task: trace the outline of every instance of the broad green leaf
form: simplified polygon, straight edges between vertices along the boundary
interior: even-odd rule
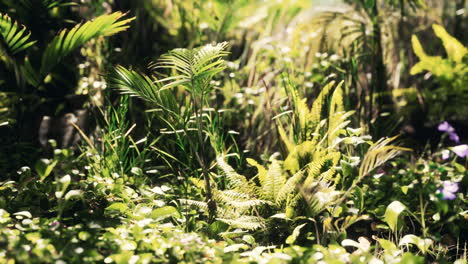
[[[286,239],[286,243],[291,245],[294,244],[294,243],[300,234],[300,230],[306,225],[306,223],[298,226],[294,229],[292,234]]]
[[[397,226],[399,214],[400,215],[406,208],[407,207],[400,202],[398,201],[393,201],[387,208],[384,216],[384,220],[389,226],[394,233],[395,231]]]
[[[69,190],[65,196],[65,200],[71,200],[69,199],[80,197],[82,195],[83,191],[79,190],[70,190],[70,192]]]
[[[57,165],[58,161],[49,162],[51,161],[46,159],[41,159],[36,163],[35,168],[37,173],[40,177],[40,181],[44,181],[52,172],[56,165]]]
[[[461,43],[455,38],[448,34],[444,27],[440,26],[441,25],[433,24],[433,29],[435,33],[442,41],[445,49],[449,58],[459,63],[462,62],[463,57],[467,54],[467,50],[462,43]]]
[[[401,250],[399,250],[397,246],[392,242],[388,240],[384,239],[379,239],[377,240],[381,247],[385,250],[387,254],[396,256],[396,255],[400,254]]]
[[[155,209],[151,212],[150,217],[156,220],[162,220],[169,217],[181,217],[180,214],[176,208],[172,206],[166,206],[159,208]]]
[[[128,211],[129,209],[128,205],[124,203],[118,202],[114,203],[113,203],[104,210],[109,211],[117,211],[121,213],[124,213]]]
[[[400,246],[405,245],[411,244],[415,245],[421,250],[423,254],[425,254],[433,244],[433,240],[429,239],[424,239],[414,235],[410,234],[408,235],[406,235],[401,239],[399,244]]]

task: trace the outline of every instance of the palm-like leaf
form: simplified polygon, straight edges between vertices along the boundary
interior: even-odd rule
[[[110,36],[125,30],[129,27],[128,23],[135,18],[131,18],[122,20],[120,19],[126,15],[120,12],[116,12],[108,15],[103,15],[98,17],[92,21],[89,21],[83,24],[78,24],[70,30],[63,30],[55,37],[47,47],[43,55],[40,71],[40,75],[44,77],[65,57],[82,45],[91,39],[103,36]]]
[[[222,57],[223,58],[229,53],[225,50],[228,45],[227,41],[214,45],[207,45],[194,49],[175,49],[162,56],[155,65],[155,69],[163,68],[166,69],[172,69],[176,71],[177,75],[160,80],[160,82],[164,83],[163,89],[165,89],[180,85],[185,86],[189,91],[197,87],[203,89],[204,81],[208,80],[217,73],[221,72],[225,68]]]
[[[159,104],[159,97],[158,93],[161,87],[156,83],[155,83],[147,76],[132,70],[129,70],[124,67],[118,64],[110,73],[108,77],[112,87],[120,90],[122,94],[128,94],[132,96],[136,96],[155,104]]]
[[[28,48],[33,45],[37,41],[30,41],[30,33],[25,26],[19,24],[11,19],[8,15],[0,13],[0,33],[6,46],[9,50],[12,55],[20,52]]]

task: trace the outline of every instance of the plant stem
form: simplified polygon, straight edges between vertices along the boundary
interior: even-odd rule
[[[201,112],[203,108],[204,95],[204,91],[202,89],[200,100],[200,105],[198,105],[196,96],[195,95],[195,87],[192,79],[192,91],[194,91],[192,98],[192,103],[193,103],[196,120],[197,127],[198,141],[200,148],[201,155],[195,149],[193,150],[202,169],[202,174],[204,179],[206,196],[206,200],[208,207],[209,220],[210,224],[215,218],[216,214],[216,203],[213,199],[209,175],[209,170],[205,158],[206,153],[205,148],[203,137],[203,113],[198,113]]]

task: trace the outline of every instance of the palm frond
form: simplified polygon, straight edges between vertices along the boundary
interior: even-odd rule
[[[128,24],[135,18],[131,18],[120,20],[126,15],[120,12],[116,12],[108,15],[102,15],[91,21],[89,21],[83,24],[79,24],[69,30],[63,30],[56,36],[46,48],[43,55],[41,64],[40,73],[41,76],[45,76],[65,57],[82,45],[93,38],[110,36],[125,30],[130,26]]]
[[[108,76],[111,87],[115,88],[120,90],[122,94],[128,94],[131,96],[136,96],[148,101],[157,105],[159,104],[159,98],[158,93],[160,89],[148,76],[142,74],[132,70],[129,70],[124,67],[120,65],[116,65],[112,70]]]
[[[166,89],[180,85],[184,86],[188,89],[192,88],[194,82],[200,82],[210,78],[225,68],[223,58],[229,53],[225,50],[228,45],[227,41],[213,45],[209,44],[195,49],[174,49],[161,56],[154,68],[172,69],[176,71],[177,75],[159,80],[164,84],[162,89]]]
[[[6,46],[11,54],[13,55],[22,51],[34,45],[36,41],[31,41],[30,38],[31,33],[27,29],[24,25],[21,25],[14,21],[6,14],[0,13],[0,33]]]

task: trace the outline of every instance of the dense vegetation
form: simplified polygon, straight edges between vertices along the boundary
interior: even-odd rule
[[[275,1],[245,0],[0,0],[0,263],[394,263],[466,263],[468,228],[467,188],[468,184],[468,73],[466,0],[281,0]]]

